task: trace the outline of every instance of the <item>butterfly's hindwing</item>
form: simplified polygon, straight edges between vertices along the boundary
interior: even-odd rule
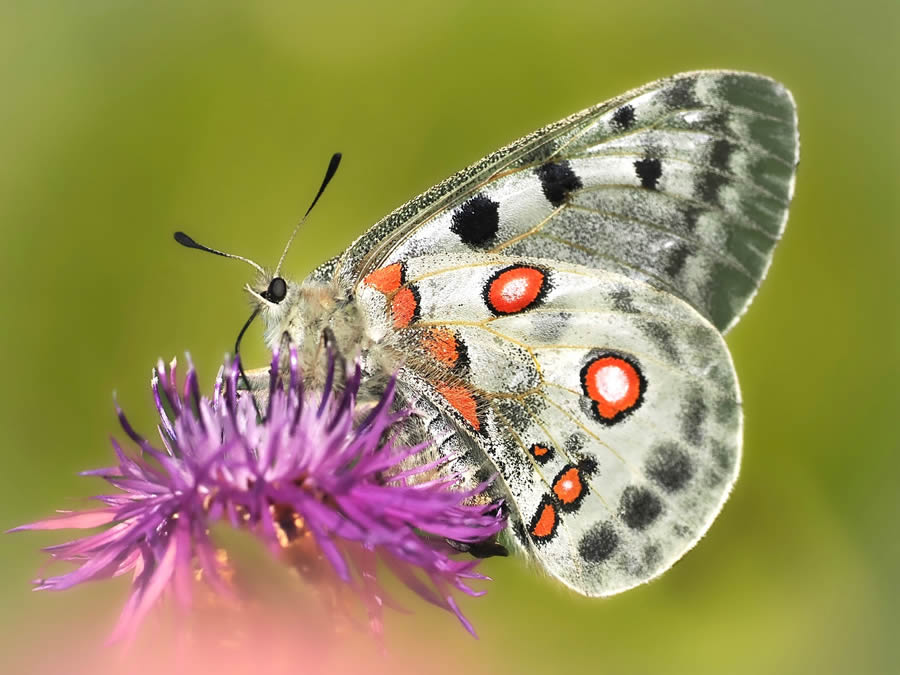
[[[410,390],[420,392],[447,415],[468,441],[470,452],[484,457],[498,474],[503,496],[510,497],[510,513],[519,546],[565,583],[586,595],[609,595],[659,575],[693,545],[715,518],[736,476],[740,442],[740,408],[737,384],[728,352],[717,330],[685,302],[621,275],[570,265],[547,266],[541,261],[480,256],[415,258],[404,263],[404,286],[382,295],[366,295],[373,320],[394,323],[392,298],[404,288],[415,288],[416,320],[384,337],[383,346],[407,357],[400,377]]]

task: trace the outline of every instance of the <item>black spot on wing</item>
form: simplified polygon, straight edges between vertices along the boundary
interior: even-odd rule
[[[569,456],[580,454],[585,444],[585,435],[578,433],[572,433],[566,440],[564,446],[566,454]]]
[[[597,463],[593,456],[585,454],[576,458],[578,467],[584,476],[593,477],[597,470]]]
[[[693,392],[686,400],[682,408],[681,417],[682,435],[687,442],[695,446],[699,446],[703,442],[704,432],[703,428],[706,419],[708,410],[707,406],[699,392]]]
[[[662,561],[663,555],[660,546],[657,544],[647,544],[643,550],[643,561],[646,568],[653,569],[657,569]]]
[[[545,163],[534,170],[541,183],[543,192],[548,201],[555,207],[559,207],[567,201],[570,193],[582,188],[583,184],[581,180],[573,171],[568,161]]]
[[[673,362],[679,363],[679,355],[673,335],[671,331],[665,324],[654,321],[647,321],[640,324],[641,331],[654,342],[657,347]]]
[[[715,408],[715,416],[718,423],[723,425],[730,424],[739,413],[739,405],[733,396],[723,396],[716,401]]]
[[[683,488],[694,475],[694,466],[686,452],[675,443],[662,443],[653,450],[645,466],[646,473],[651,480],[667,492],[675,492]]]
[[[623,573],[635,577],[639,577],[645,579],[659,569],[663,559],[663,552],[661,547],[656,541],[645,545],[639,552],[635,549],[634,552],[630,551],[619,558],[617,568]]]
[[[662,174],[662,168],[660,160],[656,158],[645,158],[634,162],[635,172],[641,183],[642,187],[655,190],[657,187],[659,179]]]
[[[623,132],[628,129],[634,124],[635,118],[634,108],[630,105],[626,104],[616,110],[611,119],[611,124]]]
[[[486,248],[492,244],[497,234],[499,227],[499,203],[492,200],[485,195],[479,194],[466,201],[455,210],[451,218],[451,231],[458,236],[464,244],[477,248]]]
[[[681,538],[687,539],[693,536],[694,532],[694,529],[688,525],[683,523],[677,523],[672,526],[672,532],[677,536]]]
[[[724,444],[717,442],[713,442],[711,445],[711,453],[714,460],[719,467],[725,471],[730,471],[733,469],[736,457],[734,451]]]
[[[722,186],[728,183],[728,178],[718,173],[711,171],[707,171],[699,176],[695,185],[695,192],[698,198],[709,203],[718,204],[719,192]]]
[[[702,103],[698,99],[695,93],[696,77],[685,77],[674,81],[664,90],[664,99],[667,105],[674,109],[690,109],[702,107]]]
[[[736,147],[733,143],[726,139],[718,139],[713,143],[709,153],[709,160],[711,165],[718,170],[723,171],[727,171],[730,158]]]
[[[683,269],[686,262],[692,251],[690,246],[680,241],[669,249],[664,271],[672,278],[677,277]]]
[[[619,513],[624,522],[632,529],[643,530],[653,523],[662,512],[662,501],[652,492],[645,487],[627,486],[623,492],[620,500]]]
[[[611,293],[614,309],[621,312],[631,314],[636,314],[640,311],[633,305],[633,298],[629,290],[625,288],[618,288]]]
[[[609,559],[618,548],[619,538],[611,524],[606,521],[595,525],[585,533],[578,545],[578,553],[586,562],[600,563]]]

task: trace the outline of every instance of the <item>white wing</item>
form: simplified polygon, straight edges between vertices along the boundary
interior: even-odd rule
[[[741,420],[738,386],[728,351],[717,329],[687,304],[672,295],[615,273],[533,259],[510,259],[478,255],[462,261],[455,257],[419,257],[405,262],[401,285],[384,294],[382,282],[398,269],[370,276],[359,294],[375,333],[384,334],[379,349],[393,350],[406,390],[425,397],[455,428],[450,450],[466,450],[464,465],[487,474],[498,473],[500,493],[506,500],[513,532],[520,548],[567,585],[588,596],[615,594],[660,574],[692,547],[716,517],[736,477],[739,464]]]

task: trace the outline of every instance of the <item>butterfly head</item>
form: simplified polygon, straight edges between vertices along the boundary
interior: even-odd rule
[[[278,275],[264,275],[253,285],[248,284],[245,288],[250,295],[252,304],[257,308],[264,317],[270,312],[277,313],[290,303],[291,299],[297,294],[297,284]]]
[[[260,295],[264,300],[272,304],[280,304],[286,298],[288,291],[288,285],[286,280],[279,276],[274,276],[269,283],[267,290]]]
[[[290,323],[291,308],[298,304],[300,293],[300,284],[276,274],[261,277],[255,284],[245,286],[254,309],[254,316],[259,316],[265,325],[267,341],[270,333],[278,336]]]
[[[289,310],[296,305],[299,298],[299,288],[297,284],[289,281],[279,274],[286,255],[296,235],[336,172],[341,160],[341,153],[335,153],[331,158],[322,183],[315,197],[303,217],[294,228],[286,244],[273,273],[268,273],[259,265],[248,258],[228,253],[202,245],[183,232],[176,232],[174,238],[181,245],[225,257],[240,260],[252,266],[259,274],[257,281],[253,286],[247,284],[246,289],[250,294],[255,309],[239,334],[234,352],[238,353],[241,338],[248,327],[257,316],[261,315],[266,326],[267,342],[271,342],[269,336],[289,323]]]

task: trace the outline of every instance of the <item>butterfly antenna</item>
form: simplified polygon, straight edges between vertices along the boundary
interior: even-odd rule
[[[249,259],[241,256],[224,252],[202,245],[183,232],[179,231],[174,233],[174,240],[185,247],[207,252],[224,257],[242,261],[252,266],[265,277],[269,277],[261,266]]]
[[[342,157],[342,153],[334,153],[331,158],[322,183],[313,201],[302,218],[297,224],[291,234],[275,269],[274,276],[279,276],[280,269],[288,251],[292,243],[300,228],[321,196],[338,169]]]

